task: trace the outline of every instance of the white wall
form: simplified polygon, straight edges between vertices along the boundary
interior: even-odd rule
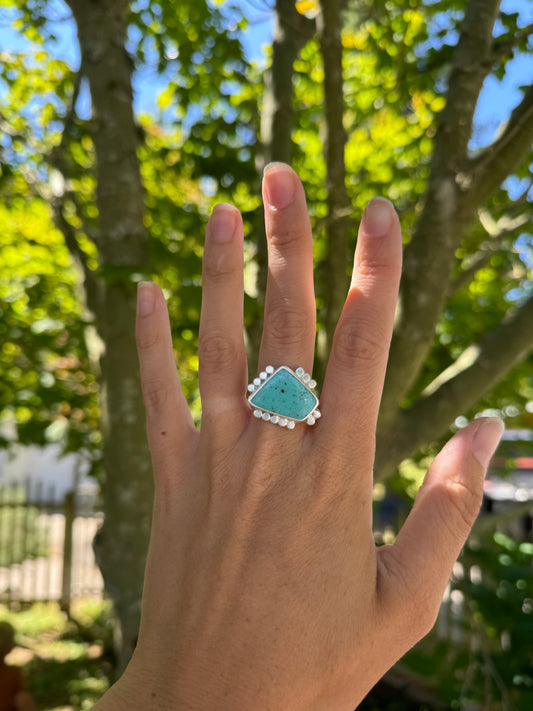
[[[71,453],[61,458],[61,448],[57,445],[49,445],[45,447],[15,445],[8,451],[0,449],[0,486],[15,484],[24,484],[29,480],[34,486],[37,481],[41,482],[41,496],[46,499],[62,500],[66,492],[74,488],[76,477],[79,483],[78,490],[96,495],[98,488],[97,482],[87,476],[88,465],[75,454]]]

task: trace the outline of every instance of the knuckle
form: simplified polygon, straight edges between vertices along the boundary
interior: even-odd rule
[[[482,501],[482,493],[481,489],[475,488],[457,480],[443,482],[441,486],[442,500],[443,501],[441,518],[453,536],[463,539],[467,536],[479,512]]]
[[[135,332],[138,352],[141,353],[152,350],[160,343],[161,339],[159,331],[154,328],[149,328],[147,324],[142,324],[142,327],[137,324],[136,333]]]
[[[309,332],[310,325],[308,320],[302,311],[289,304],[288,300],[284,298],[279,298],[269,305],[268,312],[264,327],[265,335],[268,340],[275,343],[283,343],[284,346],[291,346],[302,343]]]
[[[205,279],[216,281],[225,279],[236,273],[237,266],[229,250],[220,250],[215,251],[207,250],[204,254],[203,267],[203,275]]]
[[[238,355],[236,344],[224,335],[219,333],[211,333],[207,334],[200,334],[198,344],[198,352],[200,367],[206,367],[210,369],[215,369],[226,368],[234,364]]]
[[[145,407],[148,415],[156,414],[162,410],[168,401],[169,395],[169,386],[167,381],[161,378],[153,378],[142,381],[142,390]]]
[[[363,278],[368,277],[374,281],[378,275],[381,277],[389,277],[400,273],[401,266],[398,260],[392,259],[390,253],[384,250],[374,250],[359,257],[357,261],[356,268],[357,276]]]
[[[273,229],[269,237],[269,246],[275,250],[281,247],[289,247],[292,245],[298,245],[304,236],[304,234],[301,228],[291,227],[288,225],[280,225]]]
[[[383,340],[375,327],[366,327],[360,324],[345,324],[339,331],[335,339],[334,346],[334,354],[337,361],[340,366],[348,369],[353,369],[354,364],[365,366],[366,365],[373,365],[378,357],[382,354],[383,348]]]

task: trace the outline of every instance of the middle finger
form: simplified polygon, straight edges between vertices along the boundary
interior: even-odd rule
[[[294,369],[301,366],[309,373],[312,369],[315,343],[316,313],[313,279],[313,258],[311,229],[303,187],[295,172],[288,165],[281,163],[271,163],[265,169],[263,181],[263,196],[265,208],[265,221],[268,249],[268,272],[265,305],[264,325],[259,358],[259,367],[286,365]]]

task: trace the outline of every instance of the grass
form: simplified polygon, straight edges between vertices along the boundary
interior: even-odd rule
[[[111,617],[109,604],[100,600],[86,600],[74,603],[70,620],[60,609],[57,603],[35,604],[30,608],[19,612],[13,612],[0,605],[0,620],[6,620],[12,624],[17,634],[17,645],[7,658],[8,663],[22,666],[30,689],[39,711],[89,711],[109,686],[109,676],[112,670],[109,652],[111,645]]]

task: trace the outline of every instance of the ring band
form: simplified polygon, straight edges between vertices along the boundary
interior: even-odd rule
[[[294,371],[284,364],[276,369],[269,364],[248,387],[248,401],[255,417],[289,429],[294,429],[296,423],[305,422],[309,425],[313,425],[322,416],[318,409],[319,399],[313,391],[317,384],[303,368],[299,367]]]

